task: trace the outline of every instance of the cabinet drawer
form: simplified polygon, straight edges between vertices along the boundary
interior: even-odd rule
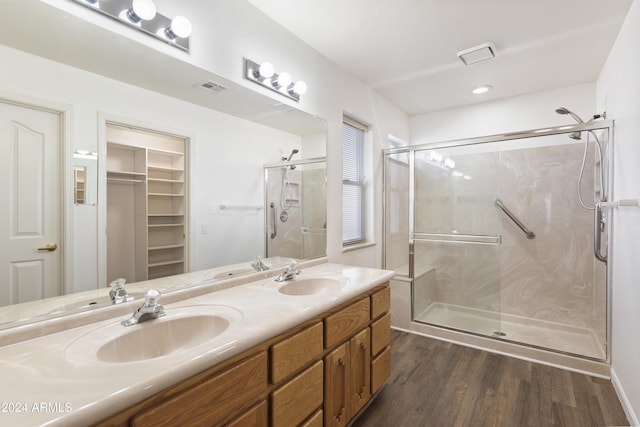
[[[323,404],[323,362],[319,361],[302,373],[272,393],[271,400],[271,416],[273,427],[288,426],[297,426]]]
[[[305,422],[300,426],[302,427],[323,427],[323,411],[319,410],[311,417]]]
[[[131,420],[132,427],[141,426],[212,425],[219,424],[231,414],[246,405],[267,388],[267,352],[262,352],[239,363],[223,373],[208,379],[188,390],[172,398],[139,413]]]
[[[313,360],[319,358],[323,351],[323,327],[321,322],[320,322],[276,344],[271,347],[271,379],[273,384],[276,384],[283,379],[302,368],[307,364]]]
[[[324,325],[325,348],[329,348],[343,341],[350,336],[367,325],[370,319],[370,299],[367,297],[351,305],[336,313],[325,318]]]
[[[226,427],[268,427],[268,420],[267,405],[266,401],[262,401],[250,409],[244,414],[228,424]]]
[[[371,355],[374,356],[378,354],[382,350],[390,344],[391,336],[391,317],[390,312],[383,316],[383,317],[376,321],[371,325]]]
[[[371,364],[371,392],[372,394],[379,390],[380,388],[389,377],[391,370],[391,354],[390,347],[388,347],[380,353],[376,358],[374,358]]]
[[[375,319],[390,310],[390,288],[388,285],[386,288],[376,293],[371,296],[371,319]]]

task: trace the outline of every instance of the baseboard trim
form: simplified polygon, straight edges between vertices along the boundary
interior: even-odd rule
[[[614,368],[612,366],[611,371],[611,380],[615,391],[621,403],[630,425],[633,426],[640,426],[640,422],[633,409],[627,397],[616,373]]]

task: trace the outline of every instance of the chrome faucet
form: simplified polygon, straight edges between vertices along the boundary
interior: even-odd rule
[[[131,301],[135,298],[128,293],[124,286],[127,280],[123,278],[118,278],[111,282],[107,285],[111,288],[109,292],[109,296],[113,304],[117,304],[125,302]]]
[[[157,289],[149,289],[145,294],[145,301],[142,306],[137,309],[130,318],[121,322],[122,326],[130,326],[149,320],[155,319],[166,315],[164,307],[157,302],[161,294]]]
[[[297,275],[301,273],[301,270],[297,268],[297,264],[294,260],[293,262],[289,264],[286,270],[276,277],[275,281],[281,283],[292,279]]]
[[[256,257],[251,265],[251,267],[255,269],[257,271],[264,271],[269,269],[269,267],[265,264],[264,263],[260,256],[256,256]]]

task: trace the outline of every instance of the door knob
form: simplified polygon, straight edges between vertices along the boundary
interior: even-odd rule
[[[57,248],[57,244],[55,243],[50,243],[43,247],[36,249],[39,251],[45,251],[52,252],[56,250]]]

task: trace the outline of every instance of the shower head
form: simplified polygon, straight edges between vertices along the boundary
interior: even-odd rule
[[[572,139],[577,140],[581,140],[581,132],[573,132],[568,136]]]
[[[580,123],[584,123],[584,121],[577,115],[571,111],[566,108],[562,107],[555,109],[556,114],[566,115],[570,115],[576,122]]]
[[[300,151],[297,149],[293,149],[288,158],[284,157],[281,159],[284,161],[290,161],[294,154],[298,153]]]

